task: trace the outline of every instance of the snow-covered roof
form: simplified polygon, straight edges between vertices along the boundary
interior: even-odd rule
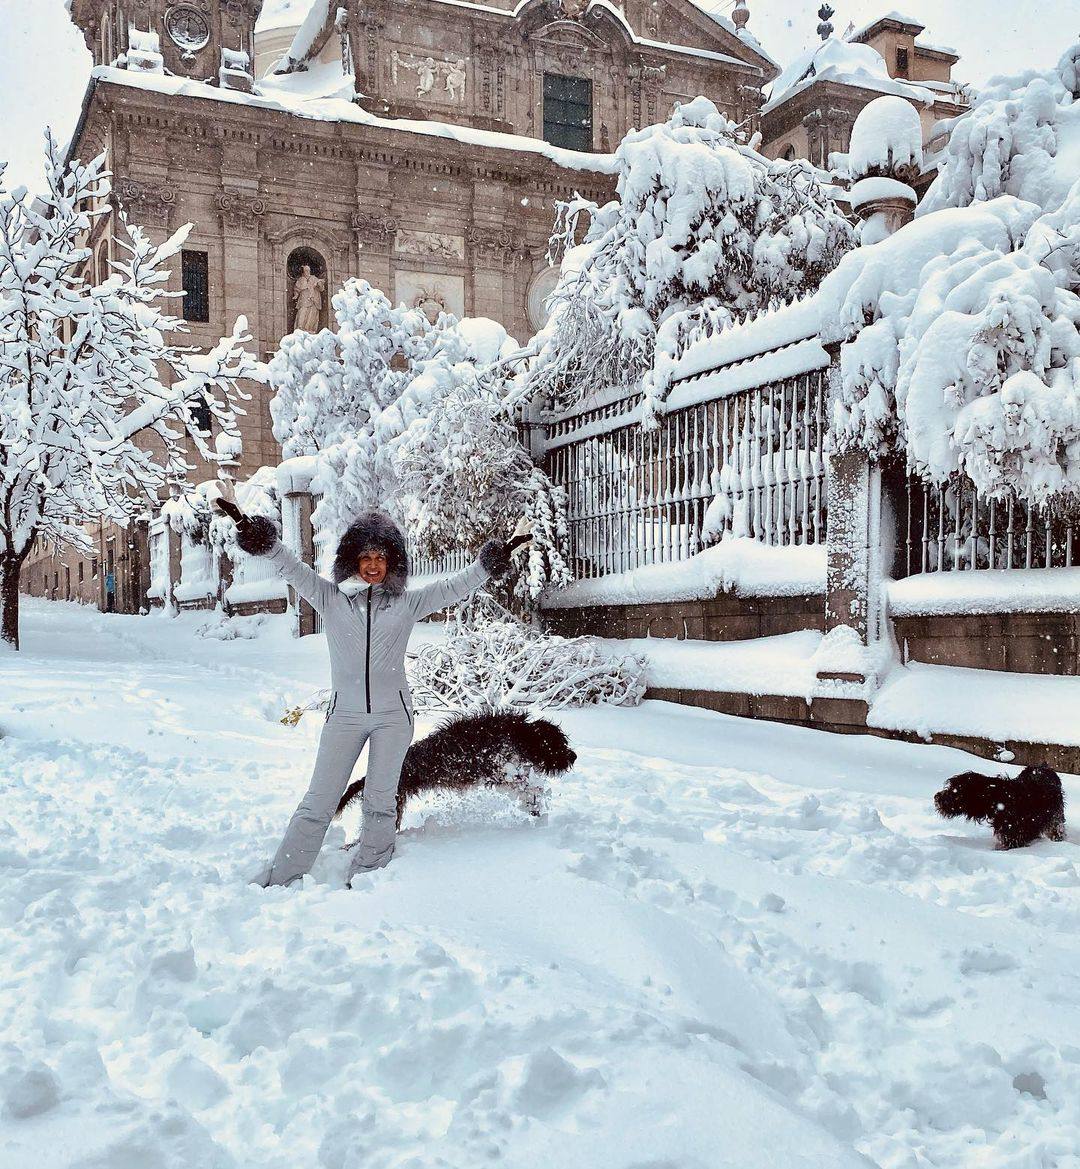
[[[925,29],[924,23],[914,17],[893,10],[875,18],[864,26],[851,33],[847,40],[857,41],[879,25],[887,21],[891,21],[915,28],[919,33]]]
[[[815,82],[826,81],[898,95],[922,102],[932,102],[934,96],[924,87],[892,78],[882,56],[870,46],[831,37],[799,55],[772,84],[768,100],[762,109],[763,114],[771,111]]]
[[[335,0],[305,0],[310,6],[306,16],[295,35],[286,57],[294,61],[306,60],[310,56],[319,51],[322,45],[316,43],[325,39],[320,36],[333,19],[337,9]]]
[[[256,91],[250,94],[173,76],[138,73],[100,65],[91,72],[91,84],[101,82],[172,95],[278,111],[316,121],[350,123],[450,140],[473,146],[539,155],[566,169],[607,174],[616,174],[618,167],[614,154],[587,153],[560,148],[536,138],[432,121],[378,117],[344,97],[327,95],[320,90],[333,81],[333,69],[326,72],[312,70],[307,73],[260,83]],[[303,85],[313,86],[314,92],[304,92]]]
[[[916,49],[937,53],[949,55],[959,58],[959,53],[955,48],[922,40],[916,40],[915,45]]]

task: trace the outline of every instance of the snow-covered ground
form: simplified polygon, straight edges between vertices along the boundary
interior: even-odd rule
[[[322,639],[291,642],[280,619],[266,620],[260,639],[224,641],[196,635],[212,616],[129,618],[27,601],[22,655],[0,657],[0,1165],[5,1169],[228,1169],[366,1169],[557,1165],[569,1169],[845,1169],[874,1164],[892,1169],[1074,1169],[1080,1165],[1080,868],[1076,840],[995,853],[985,828],[938,821],[929,800],[942,778],[973,763],[959,752],[757,723],[663,704],[559,714],[581,755],[576,770],[555,788],[550,822],[539,827],[489,793],[412,810],[394,863],[352,892],[343,889],[345,827],[334,827],[315,871],[300,889],[262,891],[243,882],[277,838],[304,786],[321,720],[309,715],[292,729],[279,716],[324,683]]]

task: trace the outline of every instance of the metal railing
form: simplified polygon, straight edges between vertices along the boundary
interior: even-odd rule
[[[410,536],[406,539],[411,578],[447,575],[468,567],[475,558],[475,554],[462,549],[457,549],[441,556],[431,557],[421,551],[417,542]]]
[[[771,545],[822,544],[826,528],[824,432],[827,373],[819,369],[766,385],[670,410],[653,431],[641,428],[641,395],[625,395],[585,406],[550,423],[546,446],[546,468],[553,481],[567,490],[569,551],[576,578],[604,576],[646,565],[684,560],[728,532],[749,536]]]
[[[1061,505],[1036,506],[1013,497],[992,500],[981,497],[971,482],[960,478],[944,485],[930,485],[913,475],[908,477],[906,488],[906,526],[903,564],[905,575],[967,569],[1022,569],[1076,566],[1080,560],[1080,514]]]

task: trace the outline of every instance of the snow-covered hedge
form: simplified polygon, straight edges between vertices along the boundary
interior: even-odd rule
[[[633,654],[611,657],[594,638],[564,638],[545,633],[519,621],[489,597],[480,593],[462,612],[452,617],[446,641],[423,644],[410,658],[409,673],[414,699],[419,709],[474,710],[514,707],[530,709],[574,707],[592,704],[637,705],[645,693],[645,660]]]
[[[668,391],[672,366],[690,340],[767,306],[787,302],[814,288],[855,240],[850,222],[836,209],[808,163],[769,160],[735,138],[735,129],[705,97],[677,107],[668,122],[628,134],[615,154],[619,165],[618,198],[601,207],[581,198],[562,205],[553,244],[566,249],[548,323],[533,341],[538,351],[523,385],[527,393],[545,398],[556,408],[568,406],[609,385],[632,385],[644,376],[647,398],[658,403]],[[583,243],[573,246],[586,223]]]
[[[823,283],[819,296],[826,323],[824,339],[845,340],[841,355],[842,393],[833,410],[832,438],[840,449],[859,445],[874,454],[898,447],[916,471],[936,482],[962,471],[984,494],[1014,492],[1033,501],[1080,490],[1080,186],[1075,160],[1080,157],[1080,105],[1061,79],[1077,56],[1070,50],[1056,72],[996,82],[953,129],[943,168],[913,222],[883,242],[851,252]]]

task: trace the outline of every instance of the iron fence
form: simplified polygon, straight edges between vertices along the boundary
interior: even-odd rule
[[[1038,506],[1013,497],[982,498],[969,480],[959,478],[943,485],[928,484],[912,474],[906,484],[906,530],[904,550],[904,575],[971,569],[1022,569],[1076,566],[1080,557],[1080,518],[1074,505],[1057,504]]]
[[[546,444],[546,468],[551,479],[567,491],[569,552],[575,576],[583,578],[607,575],[647,565],[684,560],[728,532],[749,536],[771,545],[819,544],[826,538],[825,441],[827,378],[819,369],[776,382],[670,410],[653,430],[641,427],[641,395],[632,394],[595,401],[550,422]]]

